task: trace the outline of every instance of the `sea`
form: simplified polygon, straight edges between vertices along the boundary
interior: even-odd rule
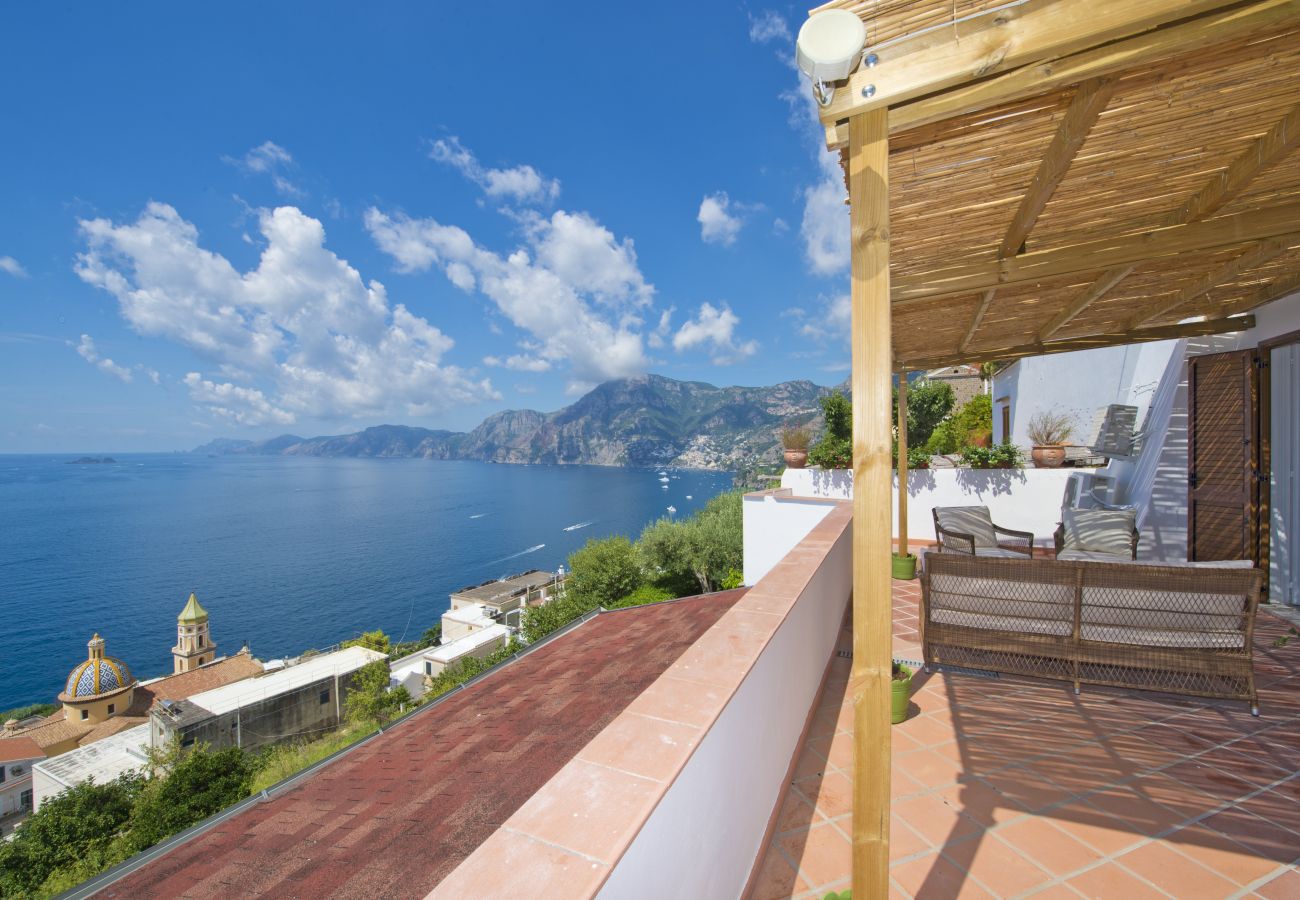
[[[382,628],[394,641],[416,638],[448,609],[451,591],[531,569],[554,570],[589,539],[621,534],[635,538],[647,524],[663,516],[687,517],[732,484],[732,473],[700,470],[496,464],[467,461],[191,455],[179,454],[113,455],[113,463],[77,464],[71,456],[0,455],[0,711],[33,702],[54,702],[70,669],[86,657],[86,643],[96,631],[107,640],[107,653],[125,661],[139,680],[170,673],[177,615],[192,590],[207,610],[219,655],[237,652],[245,643],[263,661],[324,648],[372,629]]]

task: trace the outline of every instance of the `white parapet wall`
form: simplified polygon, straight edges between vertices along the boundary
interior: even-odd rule
[[[910,471],[908,482],[908,536],[913,539],[931,542],[935,538],[932,513],[934,506],[987,506],[995,523],[1004,527],[1033,532],[1037,544],[1049,546],[1058,523],[1067,480],[1076,469],[995,469],[943,468]],[[846,500],[852,498],[852,479],[850,470],[786,469],[781,484],[793,502],[803,498]],[[898,536],[897,477],[895,473],[893,522],[894,536]],[[785,517],[775,527],[790,528],[803,527],[794,517]],[[748,584],[750,536],[746,533],[746,580]],[[756,547],[769,538],[755,536]],[[756,528],[768,524],[756,522]]]
[[[746,494],[742,507],[744,584],[748,586],[755,585],[823,520],[839,501],[828,498],[795,497],[789,488]]]

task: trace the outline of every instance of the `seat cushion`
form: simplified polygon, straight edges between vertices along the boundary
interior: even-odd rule
[[[1128,551],[1121,555],[1101,551],[1087,550],[1063,550],[1056,555],[1056,560],[1072,561],[1123,563],[1133,563]]]
[[[940,527],[944,530],[973,535],[975,548],[994,548],[998,545],[989,509],[983,506],[964,506],[962,507],[935,507],[935,513]]]
[[[1012,558],[1025,559],[1030,557],[1027,553],[1021,552],[1000,547],[984,547],[976,546],[975,555],[979,557],[996,558]]]
[[[1063,512],[1064,539],[1062,549],[1068,551],[1088,551],[1132,558],[1132,533],[1134,529],[1135,510],[1088,510],[1068,509]]]

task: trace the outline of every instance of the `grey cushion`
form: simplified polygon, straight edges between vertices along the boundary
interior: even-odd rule
[[[998,545],[989,509],[983,506],[964,506],[962,507],[935,507],[935,513],[940,527],[944,530],[973,535],[975,548],[994,548]]]
[[[1107,552],[1087,550],[1063,550],[1055,556],[1057,560],[1068,561],[1076,561],[1122,563],[1129,563],[1133,562],[1129,554],[1118,555]]]
[[[982,547],[976,546],[975,555],[979,557],[997,558],[1027,559],[1029,554],[999,547]]]
[[[1132,554],[1132,535],[1136,515],[1133,510],[1088,510],[1066,509],[1063,515],[1064,535],[1063,550],[1096,552],[1131,558]]]

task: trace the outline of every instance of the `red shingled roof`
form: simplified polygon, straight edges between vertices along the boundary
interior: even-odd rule
[[[557,772],[745,593],[740,590],[601,614],[340,758],[300,785],[223,822],[103,890],[103,897],[206,897],[259,894],[300,897],[423,897]]]

